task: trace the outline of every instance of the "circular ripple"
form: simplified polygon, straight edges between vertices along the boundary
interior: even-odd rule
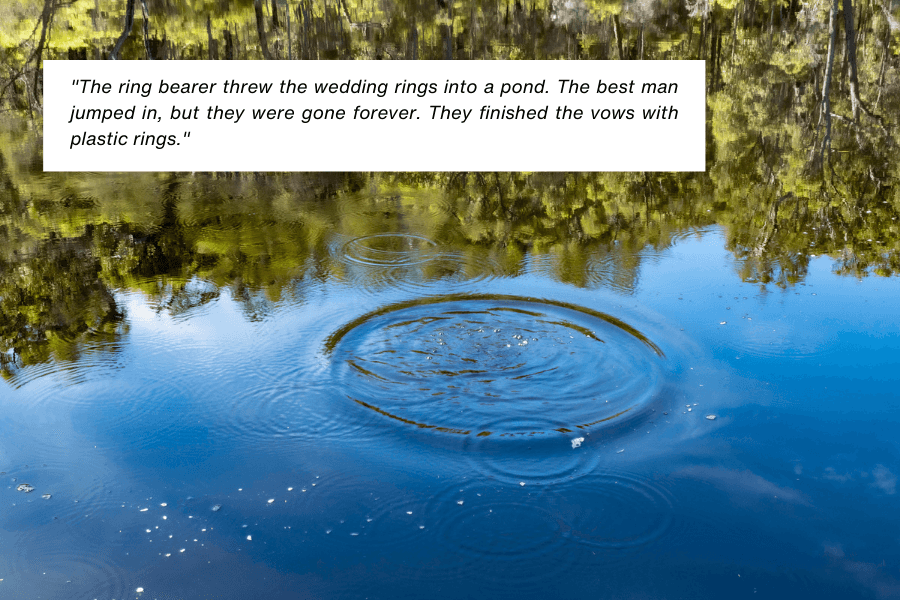
[[[602,454],[594,449],[592,437],[580,431],[566,434],[558,432],[565,427],[561,422],[548,421],[521,421],[511,418],[492,423],[491,428],[505,432],[495,436],[468,436],[465,441],[466,457],[472,469],[491,479],[511,484],[544,485],[573,480],[589,474],[597,465]],[[571,446],[572,439],[585,438],[576,449]]]
[[[420,264],[433,259],[436,255],[437,243],[422,236],[402,233],[385,233],[361,237],[353,240],[343,246],[343,257],[349,261],[374,266],[406,266]]]
[[[565,525],[553,512],[534,500],[535,489],[499,484],[492,485],[482,480],[450,486],[437,495],[432,504],[431,511],[437,521],[438,544],[448,551],[448,558],[454,554],[459,556],[455,569],[455,575],[484,588],[502,588],[514,580],[521,584],[557,576],[571,567],[575,556],[563,548]]]
[[[360,317],[339,329],[326,340],[325,351],[331,358],[333,377],[353,406],[401,425],[453,435],[500,438],[548,435],[567,435],[609,427],[645,413],[660,394],[662,351],[637,329],[611,316],[568,303],[505,295],[452,295],[393,304]]]
[[[502,275],[507,271],[501,261],[490,253],[469,251],[464,253],[440,248],[437,243],[427,238],[411,234],[386,233],[361,237],[333,247],[333,252],[341,264],[339,276],[356,289],[372,290],[393,289],[412,290],[426,294],[430,288],[439,289],[441,294],[461,289],[476,282]]]
[[[673,503],[667,491],[660,486],[644,478],[628,474],[603,473],[582,479],[570,485],[555,489],[556,494],[548,495],[547,502],[550,508],[565,524],[564,537],[595,548],[615,549],[640,548],[656,542],[669,531],[673,518]]]

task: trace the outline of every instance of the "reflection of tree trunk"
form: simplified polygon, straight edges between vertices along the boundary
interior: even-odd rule
[[[291,30],[290,11],[289,6],[286,7],[285,16],[286,25],[285,26],[287,33],[287,39],[288,59],[292,61],[292,37]]]
[[[41,34],[38,45],[35,51],[36,60],[34,76],[34,84],[33,88],[35,97],[40,98],[40,87],[39,89],[41,71],[42,55],[46,40],[47,34],[49,30],[53,15],[54,4],[54,0],[45,0],[41,16],[41,21],[42,27]]]
[[[418,30],[417,25],[413,23],[407,35],[407,47],[406,58],[409,60],[418,60]]]
[[[278,8],[275,0],[271,0],[271,8],[273,27],[276,30],[280,28],[280,24],[278,14]]]
[[[209,60],[218,60],[217,44],[217,40],[214,40],[211,33],[211,17],[208,15],[207,22],[208,46],[208,56]]]
[[[642,23],[640,30],[639,47],[638,59],[643,61],[644,47],[644,27]]]
[[[831,119],[830,90],[834,64],[835,49],[838,26],[836,16],[839,0],[834,0],[829,15],[829,26],[830,34],[829,43],[822,95],[822,109],[819,122],[821,124],[823,116],[825,120],[826,133],[822,143],[822,153],[824,153],[826,147],[830,147],[831,139]]]
[[[270,60],[272,57],[267,44],[267,38],[265,30],[265,24],[263,18],[262,4],[261,0],[255,0],[254,6],[258,36],[262,52],[265,59]]]
[[[883,44],[883,51],[880,71],[878,83],[878,94],[874,106],[876,111],[879,108],[884,87],[885,76],[889,45],[891,40],[891,29],[889,27],[885,36],[885,40]]]
[[[146,0],[141,0],[142,9],[143,31],[143,40],[146,56],[148,60],[152,60],[149,42],[149,11]]]
[[[129,36],[132,29],[134,20],[135,0],[127,0],[125,19],[123,30],[109,58],[112,60],[117,60],[122,47]]]
[[[849,65],[849,86],[853,120],[857,123],[859,119],[861,103],[859,93],[858,72],[856,50],[856,33],[854,25],[854,21],[853,8],[850,0],[842,0],[843,4],[844,23],[846,46],[846,52]]]
[[[233,37],[229,29],[223,30],[223,35],[225,43],[225,60],[234,60],[234,42]]]
[[[621,30],[618,15],[613,14],[613,30],[618,52],[618,59],[623,61],[623,47]]]

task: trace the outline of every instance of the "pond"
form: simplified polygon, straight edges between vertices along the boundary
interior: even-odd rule
[[[900,426],[900,137],[900,24],[897,2],[855,3],[641,1],[496,3],[274,0],[84,0],[38,3],[16,0],[0,5],[0,541],[0,598],[59,600],[321,598],[887,599],[900,597],[900,520],[897,516]],[[40,61],[44,59],[383,60],[706,60],[707,164],[704,173],[49,173],[43,171]],[[616,143],[559,138],[533,150],[553,153],[554,145]],[[417,150],[447,141],[420,137]],[[346,139],[378,150],[377,139]]]
[[[328,182],[304,179],[306,198],[294,187],[298,177],[247,178],[161,175],[97,177],[55,175],[33,180],[65,200],[44,211],[17,214],[19,265],[5,273],[4,301],[17,295],[20,314],[44,311],[44,318],[20,319],[16,354],[6,353],[0,445],[4,481],[0,573],[10,597],[85,598],[315,597],[319,598],[512,597],[653,597],[886,598],[898,594],[897,443],[900,336],[896,316],[900,279],[839,276],[833,258],[804,253],[803,279],[779,285],[777,274],[767,283],[729,248],[729,230],[701,214],[694,226],[670,227],[660,243],[624,224],[615,238],[570,245],[522,209],[516,221],[466,219],[448,189],[403,183],[387,175]],[[515,226],[527,227],[544,247],[472,240]],[[118,188],[143,199],[125,206],[103,191]],[[316,199],[309,189],[337,189],[329,198]],[[47,297],[28,309],[38,289]]]

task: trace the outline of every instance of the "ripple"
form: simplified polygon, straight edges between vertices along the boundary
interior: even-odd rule
[[[255,442],[276,442],[280,440],[295,440],[320,441],[331,438],[350,438],[360,440],[362,423],[351,421],[334,412],[331,407],[332,403],[313,388],[300,389],[287,383],[262,382],[239,393],[222,410],[223,421],[218,426],[230,438]],[[207,399],[205,403],[211,407],[216,406],[212,399]]]
[[[673,500],[665,488],[647,478],[628,473],[607,473],[594,474],[568,485],[552,488],[553,493],[548,495],[547,503],[554,514],[565,523],[565,538],[595,548],[622,550],[627,549],[641,549],[657,542],[669,532],[673,521]]]
[[[356,238],[343,246],[342,255],[347,261],[374,266],[406,266],[424,263],[433,259],[436,255],[437,243],[425,237],[406,233],[383,233]]]
[[[436,242],[422,236],[399,233],[385,233],[366,236],[333,246],[332,252],[343,266],[340,276],[356,289],[375,291],[386,289],[408,290],[427,293],[429,286],[439,290],[441,294],[461,290],[466,286],[507,273],[499,259],[490,253],[475,251],[460,252],[443,248]]]
[[[511,581],[524,584],[558,576],[573,565],[573,554],[563,550],[564,538],[564,525],[555,514],[534,500],[535,489],[487,482],[481,479],[450,486],[436,496],[431,509],[437,518],[438,542],[448,553],[459,555],[453,575],[487,588],[504,588]]]
[[[510,484],[547,485],[572,480],[589,474],[597,465],[601,454],[593,446],[593,436],[588,435],[578,448],[572,448],[571,440],[577,437],[575,433],[562,434],[557,430],[563,428],[562,423],[557,421],[518,422],[511,418],[492,424],[492,428],[505,430],[505,434],[494,436],[468,436],[465,443],[466,457],[471,469],[489,478]],[[533,429],[528,425],[537,425]],[[585,435],[579,432],[578,437]]]
[[[83,543],[77,544],[46,532],[41,534],[31,531],[14,535],[11,541],[16,553],[16,563],[12,573],[8,574],[4,585],[22,588],[24,597],[30,597],[23,590],[41,590],[50,597],[69,598],[73,600],[87,600],[97,598],[125,598],[129,589],[133,589],[131,584],[133,577],[127,569],[117,564],[115,553],[94,543],[92,548],[85,548]],[[53,590],[57,590],[60,595],[55,595]]]
[[[390,305],[353,320],[332,334],[325,343],[325,352],[331,359],[333,380],[339,383],[350,407],[379,416],[383,421],[451,435],[502,438],[569,435],[575,431],[596,431],[645,414],[660,395],[663,352],[637,329],[610,315],[568,303],[505,295],[459,295],[414,300]]]

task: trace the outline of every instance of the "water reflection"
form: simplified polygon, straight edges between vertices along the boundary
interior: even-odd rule
[[[487,177],[418,174],[414,190],[407,175],[342,176],[129,176],[81,178],[68,193],[88,200],[72,203],[45,180],[27,180],[9,167],[6,176],[11,190],[3,215],[0,290],[2,370],[6,377],[22,366],[54,359],[70,360],[81,342],[93,339],[111,345],[124,323],[115,290],[138,290],[169,313],[187,313],[215,300],[224,288],[243,300],[247,319],[264,318],[280,305],[300,302],[311,284],[328,280],[371,291],[401,288],[419,294],[434,294],[433,284],[442,283],[446,294],[497,278],[532,274],[587,288],[610,288],[632,293],[647,263],[657,253],[716,220],[722,222],[741,277],[747,281],[786,287],[803,281],[811,259],[823,253],[832,256],[835,272],[856,275],[893,273],[899,232],[893,206],[884,199],[871,215],[861,211],[857,224],[843,221],[838,208],[809,213],[795,198],[780,202],[776,218],[765,198],[723,206],[701,197],[663,197],[651,187],[639,196],[620,196],[603,174],[540,175],[496,174]],[[771,219],[756,220],[759,210],[769,210]],[[360,186],[371,188],[371,194],[352,191]],[[336,200],[318,199],[339,192]]]

